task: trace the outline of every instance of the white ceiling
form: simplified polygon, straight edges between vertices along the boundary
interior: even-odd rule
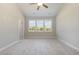
[[[36,17],[37,15],[38,17],[41,16],[49,16],[47,17],[52,16],[56,16],[57,14],[63,6],[65,4],[59,3],[46,3],[47,6],[48,4],[48,8],[41,7],[38,11],[37,9],[37,5],[31,5],[28,3],[19,3],[18,5],[21,10],[24,14],[24,15],[28,17],[29,16],[35,17],[34,16]]]

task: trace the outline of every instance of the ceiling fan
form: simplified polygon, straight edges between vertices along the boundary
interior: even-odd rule
[[[42,6],[46,8],[48,8],[48,6],[46,4],[42,3],[30,3],[30,5],[37,5],[37,9],[38,11],[41,6]]]

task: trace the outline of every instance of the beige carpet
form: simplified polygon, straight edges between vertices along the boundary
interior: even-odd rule
[[[25,40],[20,40],[19,43],[18,43],[11,47],[1,52],[0,53],[2,55],[69,55],[70,54],[71,55],[76,54],[74,55],[79,54],[79,52],[61,43],[57,40],[55,39],[23,39]]]

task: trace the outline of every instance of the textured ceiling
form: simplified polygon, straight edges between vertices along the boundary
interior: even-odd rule
[[[37,17],[42,16],[47,16],[45,17],[49,16],[47,17],[52,16],[56,16],[59,11],[60,11],[64,4],[60,3],[46,3],[47,6],[48,4],[48,9],[43,7],[41,7],[38,11],[37,9],[37,5],[31,5],[28,3],[21,3],[17,4],[18,6],[24,14],[24,15],[28,17],[29,16],[33,17],[36,16],[34,17],[39,16]]]

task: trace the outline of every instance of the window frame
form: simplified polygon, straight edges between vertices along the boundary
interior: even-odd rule
[[[29,19],[28,22],[28,32],[52,32],[52,26],[53,22],[52,24],[52,19]],[[34,20],[35,21],[35,25],[37,28],[37,21],[39,20],[43,20],[43,27],[45,27],[45,20],[50,20],[51,22],[51,31],[44,31],[46,30],[43,31],[39,30],[41,31],[36,30],[32,31],[29,31],[29,22],[30,20]]]

